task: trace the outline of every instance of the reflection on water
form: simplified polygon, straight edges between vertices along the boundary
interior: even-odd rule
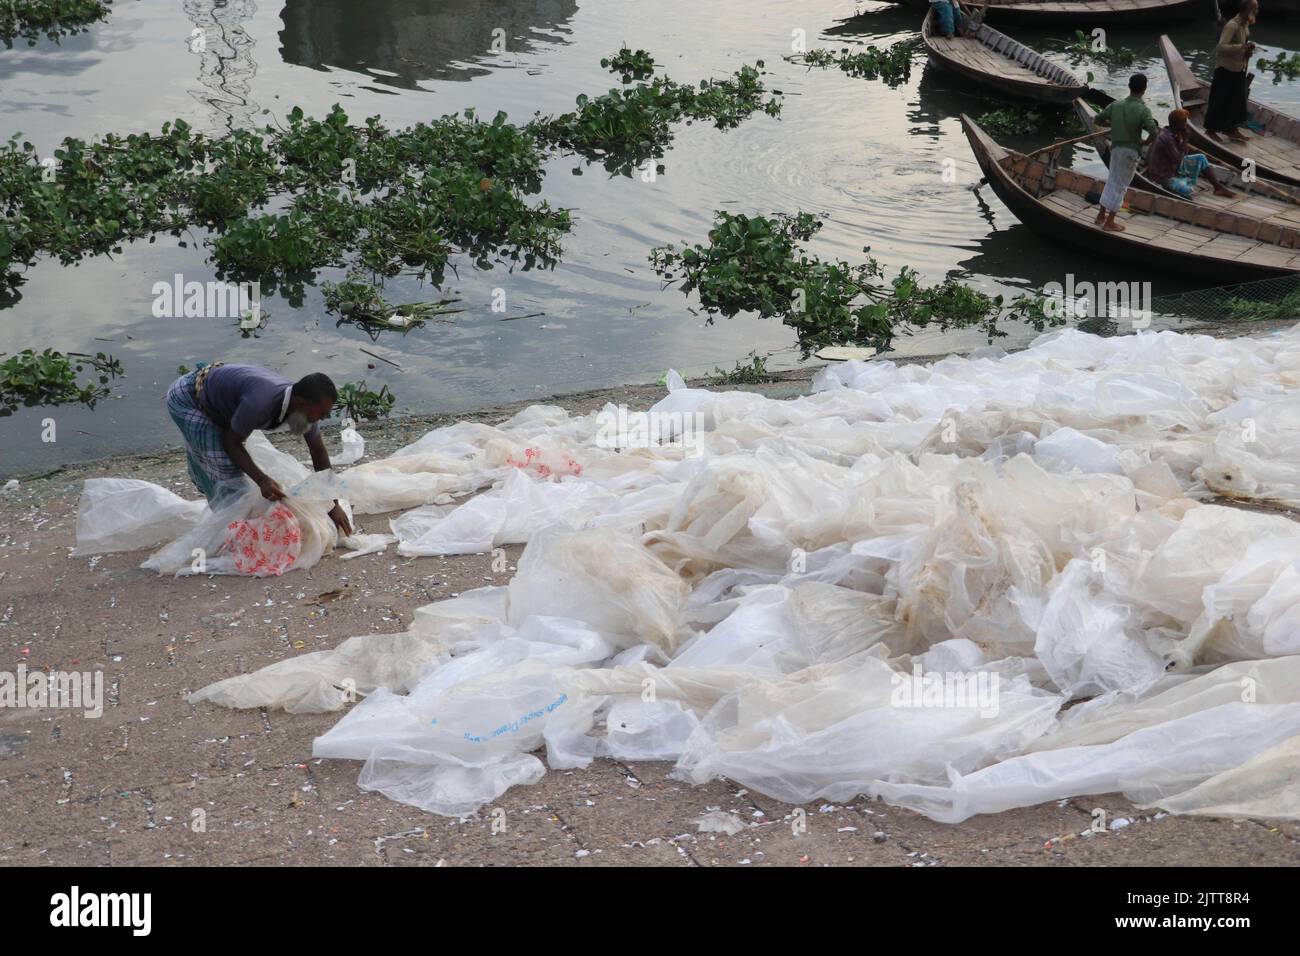
[[[556,42],[569,32],[566,25],[578,8],[573,0],[326,0],[287,0],[282,10],[281,53],[285,62],[320,69],[332,67],[371,73],[375,82],[406,89],[420,88],[422,79],[467,81],[490,72],[485,64],[499,59],[502,53],[517,54],[531,52],[538,41]]]
[[[257,11],[255,0],[184,0],[182,5],[186,15],[195,26],[188,39],[189,50],[199,57],[198,79],[203,87],[190,93],[215,114],[217,129],[233,129],[252,125],[259,108],[250,98],[251,83],[258,69],[253,56],[254,41],[243,27]]]

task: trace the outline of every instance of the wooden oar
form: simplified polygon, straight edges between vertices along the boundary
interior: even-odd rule
[[[1046,151],[1058,149],[1062,147],[1082,142],[1102,136],[1109,135],[1111,131],[1109,126],[1098,131],[1075,138],[1047,145],[1026,155],[1026,158],[1031,158]]]

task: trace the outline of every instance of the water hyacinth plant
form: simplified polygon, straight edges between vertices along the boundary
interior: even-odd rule
[[[101,352],[93,356],[81,353],[62,353],[48,348],[40,353],[27,349],[0,362],[0,417],[10,416],[20,407],[49,406],[81,404],[91,408],[111,393],[107,383],[123,374],[122,365],[111,356]],[[77,377],[88,367],[95,381],[81,382]]]
[[[979,327],[991,338],[1007,334],[998,326],[1005,320],[1022,320],[1039,329],[1065,321],[1046,314],[1038,297],[1019,296],[1004,308],[1003,296],[986,294],[950,279],[934,285],[923,285],[916,270],[904,267],[892,278],[886,278],[884,269],[873,257],[855,266],[841,260],[826,261],[807,253],[801,246],[822,228],[822,220],[808,213],[749,216],[718,211],[706,245],[654,248],[650,263],[666,284],[676,283],[683,292],[696,293],[707,312],[729,318],[742,313],[779,318],[794,330],[804,357],[829,344],[870,347],[882,352],[890,350],[895,336],[931,326],[940,330]]]
[[[429,321],[451,322],[445,317],[465,310],[447,308],[460,300],[454,299],[442,299],[435,302],[424,302],[393,304],[384,299],[375,285],[361,277],[351,275],[342,283],[325,282],[321,286],[327,311],[339,316],[338,325],[351,324],[363,330],[375,341],[385,331],[396,331],[405,334]]]
[[[283,123],[216,136],[196,132],[183,119],[164,124],[158,133],[110,134],[89,142],[69,136],[48,158],[38,156],[33,145],[15,134],[0,150],[0,292],[17,289],[25,271],[43,254],[69,264],[87,256],[120,252],[126,242],[202,228],[208,231],[213,256],[222,276],[260,279],[268,292],[282,286],[293,305],[301,304],[304,284],[321,268],[355,266],[381,277],[408,271],[441,286],[450,258],[461,254],[482,270],[499,263],[526,268],[554,266],[571,223],[569,212],[538,199],[546,157],[557,151],[576,153],[624,174],[667,149],[676,123],[709,120],[719,129],[730,129],[757,111],[777,116],[781,105],[761,83],[761,63],[723,79],[683,86],[665,77],[577,100],[577,110],[515,126],[501,113],[486,121],[470,110],[398,130],[388,129],[377,115],[356,126],[337,104],[324,118],[311,118],[295,107]],[[653,62],[639,53],[618,62],[641,69]]]
[[[346,383],[339,387],[336,405],[347,417],[362,420],[373,420],[387,417],[393,408],[395,397],[386,385],[382,385],[378,393],[367,388],[366,382],[363,380],[356,383]]]
[[[880,79],[890,86],[896,86],[909,79],[912,61],[922,47],[918,39],[898,41],[887,48],[871,47],[855,51],[846,47],[836,51],[825,49],[810,50],[805,53],[785,56],[786,60],[813,68],[830,68],[835,67],[852,77],[873,80]]]
[[[0,40],[10,49],[17,38],[25,40],[28,46],[34,46],[41,37],[57,42],[60,37],[76,34],[108,16],[112,0],[3,0],[0,4]]]
[[[639,49],[634,52],[624,45],[614,56],[601,59],[600,63],[602,67],[619,74],[624,83],[647,78],[654,73],[655,63],[653,58],[647,51]]]

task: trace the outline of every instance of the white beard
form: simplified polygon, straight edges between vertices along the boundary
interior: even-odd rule
[[[284,427],[291,433],[298,436],[303,436],[310,430],[312,424],[305,414],[300,411],[295,411],[289,413],[284,422]]]

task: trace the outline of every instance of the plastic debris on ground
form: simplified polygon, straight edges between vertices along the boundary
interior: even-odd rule
[[[78,554],[164,545],[144,566],[165,573],[191,573],[192,548],[210,548],[207,570],[249,571],[221,547],[229,527],[297,526],[301,541],[285,572],[312,566],[339,543],[325,512],[336,497],[358,514],[394,513],[390,535],[358,535],[352,546],[418,556],[474,553],[507,544],[526,545],[509,586],[484,588],[419,608],[405,634],[365,635],[205,687],[190,700],[303,712],[350,710],[314,744],[315,756],[363,761],[360,786],[439,814],[464,815],[552,769],[582,768],[597,758],[675,761],[675,777],[698,784],[719,777],[792,804],[875,796],[946,822],[1067,797],[1114,792],[1174,812],[1300,818],[1300,524],[1286,510],[1300,505],[1300,326],[1267,336],[1227,339],[1163,332],[1101,339],[1075,330],[1050,333],[1014,355],[993,348],[927,365],[851,361],[819,371],[809,395],[788,399],[688,388],[674,372],[653,414],[660,442],[608,434],[618,408],[576,417],[555,406],[532,406],[497,426],[465,422],[434,430],[392,455],[316,477],[259,438],[249,443],[256,461],[291,492],[280,513],[246,490],[213,513],[140,482],[88,481],[78,524]],[[700,830],[731,825],[710,816]]]

